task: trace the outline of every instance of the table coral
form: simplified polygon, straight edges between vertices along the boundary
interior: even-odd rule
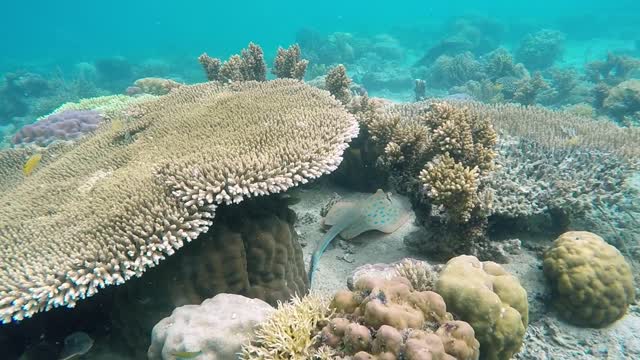
[[[181,87],[162,97],[137,105],[131,112],[137,114],[120,127],[103,127],[86,140],[69,147],[54,157],[45,150],[38,171],[22,181],[0,184],[0,202],[8,205],[0,208],[0,278],[0,317],[5,324],[59,306],[69,306],[109,285],[120,284],[133,277],[138,276],[208,230],[217,206],[241,202],[245,198],[282,192],[296,185],[306,183],[336,169],[348,142],[358,134],[358,122],[327,92],[316,89],[295,80],[278,80],[269,82],[243,82],[226,86],[213,82]],[[16,162],[10,161],[0,166],[14,166]],[[21,171],[21,167],[4,171]]]
[[[571,323],[582,326],[599,327],[607,326],[623,316],[626,312],[629,305],[634,302],[635,292],[631,268],[622,255],[616,248],[606,243],[602,238],[595,234],[583,231],[572,231],[560,235],[549,249],[545,252],[543,266],[545,275],[550,282],[554,295],[554,304],[562,317]]]

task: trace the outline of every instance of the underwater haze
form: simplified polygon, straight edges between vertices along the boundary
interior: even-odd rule
[[[331,360],[574,360],[639,360],[640,353],[640,0],[436,1],[203,1],[84,1],[4,0],[0,5],[0,174],[0,360]]]

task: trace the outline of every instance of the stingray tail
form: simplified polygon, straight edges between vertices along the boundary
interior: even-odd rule
[[[331,228],[324,236],[312,256],[310,267],[308,274],[310,287],[313,281],[313,275],[316,269],[321,256],[333,239],[348,226],[352,222],[342,222],[331,227]]]

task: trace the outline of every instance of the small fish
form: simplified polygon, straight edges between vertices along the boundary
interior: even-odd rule
[[[39,164],[42,157],[41,153],[37,153],[33,155],[25,162],[25,164],[23,168],[23,173],[25,177],[27,177],[31,175],[31,174],[38,165]]]
[[[178,351],[169,353],[177,359],[192,359],[202,354],[202,351],[192,351],[194,352],[188,351]]]

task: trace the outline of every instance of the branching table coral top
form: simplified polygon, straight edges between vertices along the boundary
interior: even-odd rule
[[[0,317],[6,324],[58,306],[73,306],[77,300],[93,295],[104,286],[121,283],[142,273],[209,228],[218,205],[239,202],[248,197],[280,192],[335,170],[349,141],[358,134],[357,121],[327,92],[310,87],[296,80],[276,80],[268,82],[243,82],[223,86],[214,82],[181,87],[162,97],[132,106],[119,120],[118,126],[104,125],[91,136],[72,145],[56,146],[42,152],[42,162],[30,177],[3,182],[0,186]],[[0,153],[0,174],[20,173],[24,160],[31,154],[23,149]]]

